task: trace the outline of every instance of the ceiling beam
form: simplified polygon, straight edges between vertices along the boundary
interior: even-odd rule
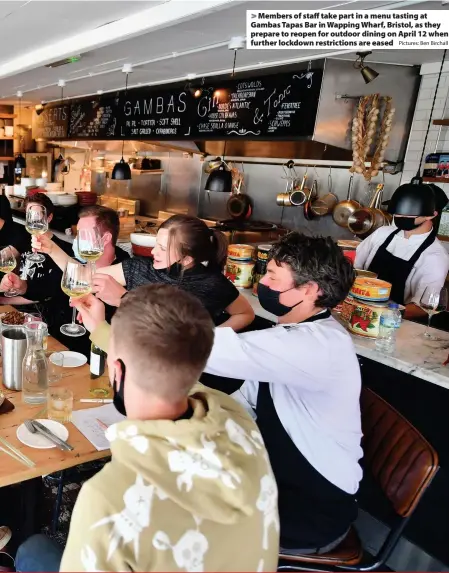
[[[10,60],[0,65],[0,78],[4,78],[39,67],[60,59],[85,52],[169,26],[224,8],[232,2],[233,6],[242,2],[238,0],[167,0],[162,4],[157,5],[148,9],[97,28],[88,30],[65,39],[31,51]]]

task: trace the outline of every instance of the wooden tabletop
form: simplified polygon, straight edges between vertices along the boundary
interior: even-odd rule
[[[47,449],[36,449],[26,446],[19,441],[16,435],[17,428],[27,419],[41,417],[46,419],[46,414],[42,412],[45,404],[33,406],[23,403],[21,393],[8,390],[1,384],[1,389],[7,398],[14,404],[15,408],[12,412],[0,415],[0,436],[6,439],[35,463],[35,467],[30,468],[0,451],[0,487],[9,485],[62,470],[87,462],[109,456],[109,450],[99,452],[77,429],[72,423],[67,424],[69,435],[67,441],[74,447],[74,451],[62,451],[57,448]],[[63,378],[53,387],[65,387],[72,390],[74,394],[74,410],[92,407],[97,407],[102,404],[88,404],[78,402],[82,398],[89,398],[90,378],[89,365],[76,368],[63,368]],[[49,336],[48,345],[48,350],[57,351],[65,350],[64,346]],[[9,307],[0,307],[0,313],[12,309]]]

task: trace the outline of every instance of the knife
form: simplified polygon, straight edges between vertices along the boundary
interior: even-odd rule
[[[62,440],[47,428],[39,422],[32,420],[31,423],[35,427],[37,431],[46,437],[61,449],[71,451],[75,449],[72,446],[63,440]]]

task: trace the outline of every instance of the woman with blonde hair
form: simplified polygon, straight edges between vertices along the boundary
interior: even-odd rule
[[[153,258],[132,258],[121,263],[102,268],[93,278],[93,291],[104,303],[119,307],[121,298],[130,290],[149,283],[159,283],[173,285],[194,295],[201,301],[210,314],[216,325],[231,327],[235,330],[241,330],[250,324],[254,318],[252,307],[231,282],[223,275],[222,271],[226,260],[228,243],[226,237],[220,231],[208,228],[206,224],[197,217],[180,214],[171,217],[162,223],[158,230],[156,244],[153,250]],[[46,253],[63,269],[68,257],[60,249],[45,238],[33,237],[33,246],[36,250]]]

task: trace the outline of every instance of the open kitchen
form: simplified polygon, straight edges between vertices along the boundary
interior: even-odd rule
[[[16,451],[0,473],[1,491],[11,491],[22,507],[17,521],[8,522],[11,506],[0,519],[0,545],[5,525],[11,554],[32,534],[41,533],[65,546],[74,501],[81,483],[100,470],[110,448],[104,437],[119,420],[102,418],[101,438],[91,408],[110,407],[128,375],[114,337],[115,310],[125,326],[137,289],[154,282],[189,292],[203,304],[215,324],[215,343],[200,382],[227,393],[227,378],[245,386],[254,379],[264,386],[257,357],[273,354],[280,378],[294,360],[299,378],[308,368],[300,364],[333,362],[336,370],[348,368],[348,397],[352,367],[340,339],[347,332],[361,372],[364,463],[375,477],[362,479],[360,489],[341,486],[345,494],[357,495],[358,516],[335,544],[311,543],[319,551],[284,553],[281,502],[281,565],[332,570],[333,565],[358,568],[364,560],[392,570],[441,571],[449,565],[448,545],[442,533],[449,529],[449,364],[449,302],[447,281],[449,266],[449,57],[443,49],[349,51],[247,49],[245,19],[252,2],[213,1],[201,8],[177,3],[178,15],[168,13],[170,2],[129,2],[129,15],[121,2],[83,2],[100,30],[153,10],[166,23],[128,34],[116,28],[112,39],[66,52],[55,35],[52,56],[6,72],[0,56],[0,289],[3,371],[0,389],[0,450],[4,452],[6,438]],[[57,420],[50,417],[50,399],[67,388],[71,407],[58,440],[74,445],[79,461],[68,451],[41,450],[23,418]],[[273,329],[287,332],[309,321],[310,339],[258,344],[255,337]],[[287,416],[290,398],[275,402],[274,393],[270,405],[294,444],[304,428]],[[48,382],[44,398],[23,381],[35,367],[35,352],[41,352]],[[303,10],[308,2],[260,2],[259,10]],[[264,432],[261,389],[254,405],[244,396],[260,420],[260,430],[271,458],[270,443]],[[322,346],[321,335],[312,334],[329,318],[339,331]],[[316,300],[332,300],[304,316],[312,283],[317,287]],[[95,323],[89,301],[93,292],[102,304],[102,321]],[[413,10],[447,10],[440,2],[413,2]],[[176,545],[156,532],[152,545],[175,552]],[[313,470],[332,465],[332,446],[322,461],[309,461]],[[407,448],[423,460],[415,481]],[[383,2],[382,10],[406,10],[408,2]],[[348,10],[381,9],[376,3],[354,2]],[[291,474],[302,470],[283,445],[279,450],[291,463]],[[275,274],[286,267],[293,273],[291,286]],[[246,364],[241,356],[246,343],[248,356],[253,339],[257,349]],[[311,433],[304,441],[315,450],[324,449]],[[378,406],[369,396],[390,410],[373,422]],[[341,396],[330,412],[349,407]],[[118,12],[107,19],[100,4]],[[30,53],[40,45],[36,37],[26,48]],[[408,492],[398,502],[402,479]],[[128,435],[129,449],[142,447]],[[357,433],[350,424],[341,435]],[[348,502],[336,496],[328,505]],[[102,566],[91,560],[87,571]],[[275,387],[290,391],[286,381]],[[102,336],[110,331],[109,348]],[[276,459],[270,460],[277,479]],[[320,9],[334,9],[328,1]],[[43,510],[34,499],[44,499]]]

